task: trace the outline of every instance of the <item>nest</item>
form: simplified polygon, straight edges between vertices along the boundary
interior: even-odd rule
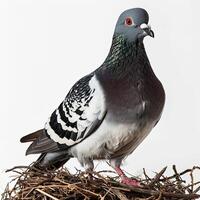
[[[167,199],[174,200],[195,199],[200,197],[197,193],[200,191],[200,182],[194,182],[194,171],[200,170],[200,167],[193,167],[192,169],[188,169],[178,174],[176,167],[173,165],[173,176],[165,176],[166,167],[164,168],[153,177],[148,176],[144,169],[143,172],[143,179],[140,179],[141,183],[141,187],[132,187],[120,183],[119,179],[113,171],[103,171],[88,173],[79,171],[75,174],[70,174],[68,170],[64,168],[54,171],[36,169],[33,165],[29,166],[20,166],[7,170],[17,175],[11,182],[15,184],[10,189],[10,184],[8,184],[2,196],[2,200],[68,200],[66,199],[74,200],[90,199],[109,200],[142,200],[146,199],[151,200],[162,200],[160,199],[169,200]],[[183,178],[187,174],[191,181],[186,182]],[[104,176],[108,172],[110,176]],[[114,176],[111,176],[112,172]]]

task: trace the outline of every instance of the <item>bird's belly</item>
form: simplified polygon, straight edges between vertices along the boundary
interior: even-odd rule
[[[117,123],[117,124],[109,122],[105,120],[101,125],[97,131],[95,132],[86,139],[80,143],[71,148],[70,151],[73,156],[79,158],[77,159],[81,162],[86,159],[109,159],[113,157],[124,157],[134,151],[135,149],[142,141],[148,134],[151,130],[154,125],[150,123],[142,125],[140,123],[130,124],[123,124]]]

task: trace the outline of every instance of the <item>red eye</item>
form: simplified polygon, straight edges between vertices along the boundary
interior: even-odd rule
[[[132,18],[131,17],[127,17],[125,20],[125,25],[128,26],[132,26],[134,23]]]

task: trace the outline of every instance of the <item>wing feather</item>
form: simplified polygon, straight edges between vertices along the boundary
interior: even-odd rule
[[[91,74],[85,77],[84,77],[75,84],[70,91],[63,102],[60,105],[52,114],[45,126],[46,135],[49,137],[45,138],[39,138],[31,144],[29,148],[29,152],[34,153],[52,152],[57,148],[61,146],[67,148],[72,146],[80,142],[93,133],[100,125],[103,120],[106,113],[106,109],[105,105],[104,94],[100,84],[94,74]]]

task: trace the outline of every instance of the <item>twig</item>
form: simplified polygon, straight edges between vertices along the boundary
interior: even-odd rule
[[[24,168],[28,169],[32,169],[32,167],[30,166],[16,166],[10,169],[8,169],[5,171],[6,173],[12,171],[16,169],[20,169]]]
[[[114,192],[119,199],[122,200],[128,200],[128,198],[122,193],[118,190],[116,189],[114,189]]]
[[[151,188],[155,183],[158,183],[158,181],[162,175],[163,175],[167,168],[168,167],[164,167],[152,180],[149,184],[148,186]]]
[[[194,199],[200,197],[197,193],[200,189],[200,181],[196,182],[194,180],[194,170],[200,170],[200,168],[196,166],[191,169],[187,169],[179,174],[175,166],[173,166],[174,174],[169,177],[165,177],[166,167],[164,168],[152,178],[146,174],[145,168],[143,170],[145,179],[142,181],[143,187],[133,187],[122,184],[116,181],[114,177],[104,177],[101,172],[93,172],[89,173],[78,171],[75,175],[71,174],[64,168],[55,171],[51,171],[38,169],[32,166],[18,166],[11,169],[13,173],[17,174],[17,178],[13,179],[15,182],[13,188],[6,187],[5,191],[2,196],[2,200],[23,200],[42,199],[46,200],[51,199],[77,199],[75,200],[90,199],[112,200],[121,199],[138,199],[142,200],[146,199],[151,200],[185,200]],[[184,186],[181,173],[189,175],[191,182]],[[193,192],[189,190],[192,187]]]
[[[159,180],[161,181],[165,181],[167,178],[169,180],[174,178],[178,175],[177,174],[173,174],[175,175],[170,176],[166,178],[166,177]],[[187,169],[187,170],[182,171],[184,172],[179,173],[180,177],[181,176],[191,171],[191,169]]]
[[[35,190],[46,196],[54,200],[60,200],[51,195],[39,189],[37,189]]]
[[[186,199],[193,199],[200,198],[200,195],[196,194],[182,194],[174,193],[166,192],[162,192],[162,195],[165,197],[175,198]],[[129,189],[134,192],[148,195],[159,196],[160,192],[158,191],[151,190],[135,187],[127,186],[129,185],[119,184],[122,186],[126,188],[130,188]]]

